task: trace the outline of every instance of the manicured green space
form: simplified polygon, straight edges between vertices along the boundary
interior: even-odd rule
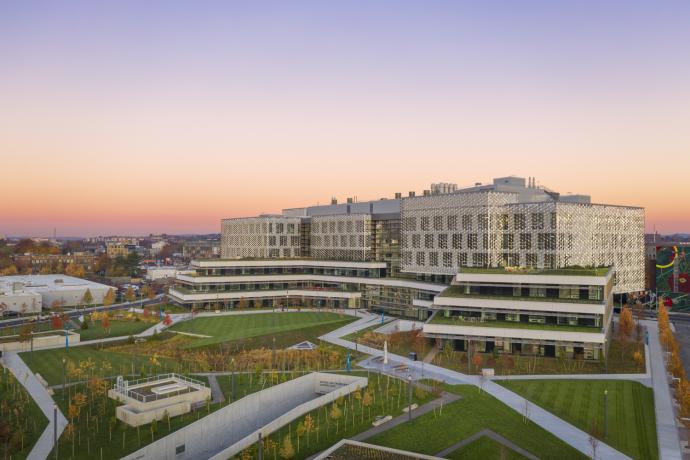
[[[120,375],[129,375],[133,372],[138,375],[176,371],[181,372],[183,364],[171,359],[163,358],[157,358],[153,362],[150,356],[144,356],[127,353],[120,353],[89,346],[81,346],[77,347],[71,347],[66,352],[64,348],[33,351],[33,357],[31,352],[20,353],[21,357],[34,373],[39,373],[51,385],[62,384],[63,360],[70,361],[76,366],[85,363],[90,366],[93,362],[93,370],[97,375],[105,377]],[[70,376],[68,371],[65,379],[69,382],[83,379],[78,376]]]
[[[618,380],[515,380],[497,382],[587,432],[591,432],[594,422],[604,434],[604,391],[608,389],[608,437],[603,441],[634,459],[658,459],[653,390],[637,382]]]
[[[445,390],[460,395],[462,399],[447,405],[440,411],[436,411],[423,415],[412,422],[395,427],[365,441],[371,443],[433,455],[474,434],[482,429],[488,428],[501,435],[540,458],[564,460],[569,459],[583,459],[587,457],[552,434],[530,421],[524,422],[521,414],[511,409],[493,397],[484,392],[479,392],[476,387],[467,385],[442,385]]]
[[[49,422],[32,398],[16,378],[5,368],[1,366],[0,379],[0,433],[3,433],[3,438],[0,438],[0,452],[4,458],[25,459]]]
[[[521,460],[527,460],[524,456],[495,440],[485,436],[481,437],[469,444],[452,452],[446,456],[447,459],[452,460],[483,459]]]
[[[196,348],[224,342],[290,331],[294,331],[317,325],[330,325],[334,329],[353,320],[353,317],[326,312],[289,312],[287,313],[271,313],[236,315],[222,315],[210,317],[198,317],[193,320],[182,322],[171,327],[173,331],[207,335],[212,337],[196,340],[187,347]]]
[[[357,319],[356,318],[346,317],[340,322],[330,322],[318,324],[298,329],[290,330],[243,338],[226,342],[222,345],[231,350],[248,350],[262,348],[273,348],[273,338],[275,338],[275,343],[276,349],[280,349],[289,347],[304,341],[309,341],[318,345],[319,343],[319,337],[333,330],[343,326]]]
[[[110,326],[109,331],[106,332],[101,325],[101,321],[99,319],[98,321],[90,322],[88,329],[81,329],[77,331],[80,335],[80,340],[84,341],[112,337],[136,335],[153,326],[152,323],[141,321],[130,321],[110,320]]]
[[[436,314],[429,322],[429,324],[442,324],[458,326],[483,327],[505,328],[514,329],[524,329],[545,330],[569,332],[602,333],[601,327],[580,326],[576,326],[565,324],[546,324],[525,322],[492,320],[482,321],[467,321],[458,316],[447,317],[442,314]]]

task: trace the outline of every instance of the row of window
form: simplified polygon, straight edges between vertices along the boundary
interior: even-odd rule
[[[365,233],[365,221],[360,219],[356,220],[340,220],[336,221],[334,220],[319,222],[315,220],[312,224],[312,233],[337,233],[361,233]]]
[[[485,230],[491,228],[499,230],[507,230],[511,229],[519,231],[530,230],[542,230],[548,227],[556,230],[557,222],[556,213],[533,212],[535,213],[500,214],[496,215],[485,213],[476,215],[471,214],[423,216],[419,218],[410,216],[404,219],[404,227],[406,231],[417,231],[417,222],[421,231],[445,231],[456,231],[460,229],[471,232],[474,228]]]
[[[469,233],[437,234],[429,233],[423,234],[416,233],[411,235],[410,241],[412,249],[418,249],[422,247],[422,236],[425,249],[462,249],[465,247],[471,250],[475,250],[479,249],[479,235],[476,233]],[[529,233],[521,233],[517,235],[507,233],[503,234],[481,234],[481,248],[485,250],[493,248],[500,248],[506,250],[511,250],[516,248],[516,235],[517,237],[517,245],[520,250],[531,250],[533,246],[533,234]],[[536,248],[540,250],[557,250],[557,238],[555,233],[538,233],[536,236]]]
[[[299,229],[299,223],[271,222],[223,222],[223,229],[224,233],[239,234],[297,234]]]
[[[322,236],[312,235],[311,246],[314,247],[344,247],[361,248],[370,246],[370,235],[326,235]]]
[[[490,260],[489,253],[484,252],[467,254],[466,252],[455,253],[451,252],[439,252],[435,251],[427,252],[420,251],[418,252],[402,252],[402,261],[403,265],[412,265],[413,257],[416,266],[423,267],[442,267],[447,268],[470,267],[483,267],[497,262]],[[543,263],[540,264],[539,255],[535,253],[520,254],[518,253],[504,253],[499,255],[500,261],[507,266],[518,266],[556,268],[557,259],[555,254],[544,254],[543,259]]]

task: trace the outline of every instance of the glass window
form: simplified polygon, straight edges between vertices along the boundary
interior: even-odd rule
[[[441,231],[443,226],[443,216],[439,216],[434,216],[434,230],[437,231]]]
[[[422,231],[426,231],[430,230],[430,218],[428,217],[421,217],[421,229]]]
[[[415,248],[420,248],[421,244],[421,235],[419,234],[413,234],[412,237],[412,247]]]
[[[429,265],[432,267],[438,267],[439,265],[438,257],[438,253],[436,252],[430,252],[429,255]]]
[[[470,215],[463,215],[462,218],[462,226],[463,230],[469,231],[472,230],[472,216]]]
[[[520,236],[520,249],[523,250],[531,250],[532,236],[531,234],[527,233],[521,233]]]
[[[476,234],[468,234],[468,242],[467,240],[468,249],[474,250],[478,249],[478,235]]]
[[[480,230],[484,230],[488,229],[488,215],[486,214],[479,214],[478,217],[478,227]]]
[[[434,246],[434,235],[432,234],[425,234],[425,248],[430,249],[432,249]]]
[[[448,245],[448,235],[446,234],[439,234],[438,237],[438,248],[443,249],[447,249]]]
[[[451,215],[447,217],[447,228],[449,231],[453,231],[457,230],[457,220],[458,216],[454,215]]]
[[[455,249],[461,249],[462,247],[462,234],[457,234],[457,233],[452,235],[452,248]]]
[[[526,229],[526,223],[525,214],[521,213],[514,215],[514,229],[520,231],[522,231]]]
[[[532,213],[531,217],[532,229],[535,230],[542,230],[544,227],[544,217],[543,213]]]
[[[424,266],[425,264],[425,253],[423,252],[417,252],[416,255],[416,264],[419,266]]]

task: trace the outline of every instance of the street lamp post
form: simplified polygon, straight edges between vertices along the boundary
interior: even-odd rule
[[[54,404],[54,406],[53,431],[54,446],[55,454],[55,459],[57,460],[58,456],[57,432],[57,412],[58,408],[57,404]]]
[[[411,422],[412,420],[412,407],[411,409],[412,403],[412,374],[408,375],[409,392],[408,397],[408,421]]]
[[[604,396],[604,439],[607,439],[608,429],[608,419],[607,415],[608,409],[607,411],[608,406],[607,402],[608,396],[608,391],[609,390],[605,389]]]
[[[66,382],[66,375],[65,368],[66,364],[66,360],[63,356],[62,363],[62,387],[63,397],[63,401],[65,400]]]
[[[236,360],[232,359],[231,364],[232,368],[231,381],[231,387],[232,395],[231,393],[232,401],[236,400],[235,399],[235,361]]]

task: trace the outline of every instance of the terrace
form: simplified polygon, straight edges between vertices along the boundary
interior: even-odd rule
[[[586,326],[563,324],[532,323],[528,322],[506,321],[491,320],[487,321],[478,321],[466,320],[459,316],[455,316],[447,317],[437,313],[426,324],[438,324],[459,326],[486,327],[518,329],[547,330],[569,332],[602,333],[601,327],[595,326]]]
[[[603,300],[577,298],[544,297],[530,296],[521,295],[519,296],[503,295],[497,295],[465,293],[465,286],[452,285],[437,295],[437,297],[465,298],[497,300],[522,301],[553,302],[566,303],[604,304]]]
[[[595,276],[599,277],[606,276],[611,267],[583,267],[571,266],[573,267],[545,269],[522,267],[482,267],[462,268],[460,273],[477,274],[502,274],[525,275],[544,275],[567,276]]]

